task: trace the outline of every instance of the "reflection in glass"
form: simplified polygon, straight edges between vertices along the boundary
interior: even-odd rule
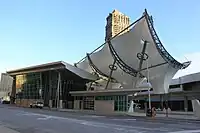
[[[43,90],[42,88],[41,79],[40,73],[28,73],[30,74],[16,75],[16,98],[19,99],[39,99],[41,98],[39,94],[41,89],[41,95]]]

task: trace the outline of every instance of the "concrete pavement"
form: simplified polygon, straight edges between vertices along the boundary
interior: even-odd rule
[[[0,126],[0,133],[20,133],[16,131],[1,125]]]
[[[200,128],[198,123],[194,121],[189,122],[189,121],[185,122],[175,121],[169,121],[167,122],[163,120],[151,120],[153,119],[147,120],[142,117],[118,116],[100,115],[88,114],[69,112],[62,112],[45,110],[41,109],[37,109],[21,108],[4,105],[0,105],[0,122],[3,126],[21,133],[103,133],[101,132],[108,133],[160,133],[158,132],[165,133],[179,133],[184,131],[189,133],[193,131],[194,132],[200,132]],[[0,132],[5,133],[0,130]]]
[[[147,118],[145,113],[143,112],[145,111],[141,112],[135,112],[131,113],[125,112],[115,112],[111,114],[104,113],[98,112],[96,112],[92,110],[81,110],[65,109],[59,109],[53,108],[50,110],[54,111],[69,112],[85,114],[101,115],[118,116],[126,116],[139,117],[143,117]],[[167,115],[169,116],[167,118],[166,113],[159,111],[161,112],[157,112],[155,119],[163,119],[161,120],[165,119],[167,120],[171,119],[182,121],[180,120],[185,121],[199,121],[200,123],[200,119],[198,117],[194,116],[193,112],[171,112]],[[46,110],[49,110],[49,108],[46,108]]]

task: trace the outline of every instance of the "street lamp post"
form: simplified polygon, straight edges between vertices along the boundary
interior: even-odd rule
[[[138,72],[136,74],[136,79],[135,84],[133,81],[133,88],[135,89],[137,85],[137,82],[140,76],[140,72],[142,69],[143,62],[146,60],[148,60],[148,56],[145,52],[147,47],[148,42],[145,40],[141,40],[141,42],[143,45],[141,53],[137,53],[137,58],[139,59],[139,63]],[[132,97],[132,101],[131,102],[133,101],[134,95],[133,93]]]
[[[149,76],[150,78],[149,74],[149,70],[148,61],[147,59],[147,78],[148,88],[149,86],[148,91],[148,99],[149,103],[148,101],[149,105],[149,109],[151,109],[151,93],[150,89],[151,89],[149,81]]]
[[[148,101],[149,105],[149,109],[151,109],[151,98],[150,89],[149,87],[148,93],[148,97],[149,103]]]

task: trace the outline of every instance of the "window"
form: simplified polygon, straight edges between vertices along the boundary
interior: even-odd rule
[[[43,92],[41,81],[40,73],[29,73],[31,74],[17,75],[16,78],[16,95],[18,95],[18,93],[22,93],[20,94],[20,98],[27,99],[38,99],[43,97],[39,95],[39,91],[41,88]]]

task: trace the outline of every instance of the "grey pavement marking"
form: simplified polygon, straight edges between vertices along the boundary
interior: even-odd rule
[[[122,121],[136,121],[138,119],[112,119],[110,120]]]
[[[146,118],[131,117],[113,116],[112,117],[105,115],[94,115],[78,113],[62,112],[43,110],[31,109],[21,108],[17,108],[9,109],[8,107],[0,108],[0,123],[11,125],[6,127],[16,130],[23,133],[29,133],[33,132],[42,133],[54,133],[52,132],[59,133],[65,132],[74,133],[95,133],[103,133],[101,132],[110,133],[157,133],[161,132],[176,133],[193,133],[191,132],[198,133],[199,131],[198,122],[190,121],[190,125],[188,122],[181,122],[174,120],[170,121],[162,120],[146,120]],[[197,128],[198,130],[193,130]],[[4,115],[5,113],[6,111],[6,115]]]
[[[185,131],[181,131],[169,132],[167,133],[200,133],[200,130],[183,130]]]
[[[92,115],[84,115],[79,117],[84,117],[95,118],[99,118],[102,117],[100,118],[105,117],[105,116]]]
[[[145,127],[131,126],[122,125],[114,124],[109,124],[98,122],[84,120],[80,120],[72,118],[68,118],[55,116],[40,114],[36,113],[30,113],[28,112],[24,113],[24,111],[22,115],[31,116],[35,116],[42,117],[44,118],[40,118],[38,119],[37,117],[37,120],[46,120],[50,119],[59,120],[64,120],[77,123],[78,124],[80,124],[90,126],[104,128],[111,128],[111,127],[115,129],[121,128],[120,129],[125,131],[126,129],[128,132],[130,128],[131,130],[129,131],[137,130],[135,129],[141,130],[156,131],[160,131],[165,132],[169,130],[165,128],[149,128]]]

